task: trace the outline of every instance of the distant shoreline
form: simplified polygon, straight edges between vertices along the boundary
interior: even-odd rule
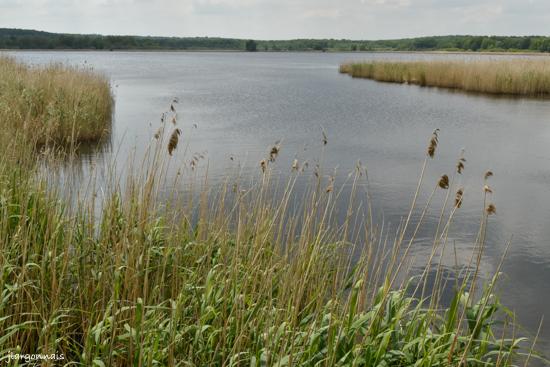
[[[259,54],[272,53],[276,54],[285,53],[291,53],[334,54],[338,53],[353,54],[440,54],[473,55],[508,55],[527,56],[550,57],[550,53],[534,51],[527,52],[523,51],[519,52],[511,51],[453,51],[437,50],[425,51],[413,50],[409,51],[395,50],[348,51],[336,50],[328,50],[324,51],[314,50],[270,50],[266,51],[262,50],[251,52],[244,50],[210,49],[199,49],[195,50],[185,49],[117,49],[113,50],[95,49],[79,49],[70,48],[66,49],[0,49],[0,52],[95,52],[108,53],[112,52],[125,53],[138,53],[140,52],[151,53],[240,53]]]
[[[476,52],[525,54],[550,52],[550,36],[491,36],[457,35],[429,36],[397,39],[361,40],[326,38],[321,39],[309,38],[300,38],[281,40],[269,40],[217,37],[159,37],[147,36],[53,33],[27,29],[0,28],[0,49],[19,50],[102,50],[106,51],[117,50],[132,51],[207,52],[359,52]]]

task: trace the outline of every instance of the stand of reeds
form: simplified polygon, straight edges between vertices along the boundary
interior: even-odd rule
[[[355,78],[364,78],[373,79],[378,81],[413,84],[424,86],[458,89],[466,91],[498,95],[510,95],[540,97],[550,97],[550,59],[543,57],[534,59],[516,58],[512,60],[460,61],[376,61],[341,64],[339,72],[348,74]]]
[[[95,142],[106,136],[110,130],[113,100],[108,79],[89,68],[68,66],[60,64],[55,64],[42,67],[25,65],[17,62],[14,58],[0,55],[0,119],[3,130],[8,129],[11,136],[19,135],[43,145],[50,143],[67,146],[87,142]]]

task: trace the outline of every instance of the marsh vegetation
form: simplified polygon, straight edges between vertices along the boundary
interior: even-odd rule
[[[536,60],[517,59],[511,60],[455,61],[422,61],[406,62],[378,61],[351,63],[342,64],[339,71],[356,78],[366,78],[386,82],[405,83],[426,86],[456,89],[472,92],[484,93],[498,95],[511,95],[541,97],[548,97],[550,93],[550,60],[543,58]]]
[[[0,119],[4,131],[13,137],[24,134],[25,139],[41,144],[54,143],[62,145],[77,144],[83,142],[95,142],[106,136],[110,128],[113,102],[108,79],[88,68],[81,68],[57,64],[44,67],[30,66],[16,62],[12,57],[0,56]]]
[[[485,285],[478,280],[487,231],[496,208],[491,196],[491,171],[478,179],[484,194],[478,229],[468,262],[458,263],[451,278],[440,265],[444,252],[454,251],[447,237],[468,193],[459,184],[468,167],[463,156],[437,182],[425,182],[425,169],[438,155],[439,131],[430,136],[410,207],[399,230],[390,237],[373,223],[369,197],[368,171],[360,162],[349,176],[352,192],[346,197],[324,169],[296,159],[288,169],[292,174],[277,196],[275,168],[284,145],[279,143],[266,148],[265,156],[258,158],[255,180],[228,179],[226,184],[211,190],[203,177],[192,178],[201,158],[185,152],[186,139],[177,116],[176,99],[160,121],[142,165],[129,173],[124,185],[114,176],[100,196],[92,188],[86,195],[70,198],[55,185],[55,170],[45,172],[36,168],[37,145],[25,134],[14,140],[10,129],[2,129],[0,172],[0,238],[1,262],[0,339],[1,361],[7,360],[7,353],[64,353],[65,361],[90,366],[222,365],[233,366],[435,366],[507,366],[538,357],[532,348],[537,338],[526,342],[520,335],[514,317],[494,295],[500,267]],[[440,212],[429,260],[420,274],[409,274],[410,249],[429,209]],[[70,117],[96,103],[96,99],[78,99],[82,84],[74,83],[64,94],[83,102],[65,106]],[[291,205],[297,179],[309,176],[310,188],[299,196],[299,206]],[[347,200],[348,214],[343,222],[335,220],[335,201]],[[167,180],[166,166],[171,163],[181,167],[176,181]],[[48,93],[37,90],[46,106],[57,98],[57,88]],[[319,130],[318,143],[321,147],[331,144],[331,137]],[[435,194],[446,198],[441,208],[431,208]],[[419,193],[426,184],[431,188],[426,202]],[[20,111],[30,114],[31,104],[19,104]],[[0,114],[0,127],[10,123],[5,114]],[[89,120],[90,126],[103,126],[104,121]],[[52,168],[57,157],[45,156]],[[446,300],[442,292],[451,289],[452,296]],[[187,176],[186,192],[178,191]]]

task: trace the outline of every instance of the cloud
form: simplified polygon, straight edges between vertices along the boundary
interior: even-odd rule
[[[424,35],[459,34],[549,34],[550,30],[547,25],[550,21],[550,1],[546,0],[0,0],[0,24],[5,27],[31,28],[57,32],[183,36],[220,36],[265,39],[300,38],[338,38],[371,39],[410,37]]]
[[[371,5],[385,6],[392,7],[407,7],[411,5],[411,0],[361,0],[361,3]]]
[[[308,19],[324,19],[322,18],[329,19],[335,19],[340,18],[342,14],[340,9],[334,8],[328,8],[324,9],[320,8],[318,9],[314,9],[306,10],[303,14],[303,18]]]

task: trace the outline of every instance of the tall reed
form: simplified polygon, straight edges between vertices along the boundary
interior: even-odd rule
[[[97,141],[106,135],[110,129],[113,101],[108,79],[90,69],[57,64],[40,67],[18,63],[14,58],[0,55],[0,122],[3,129],[9,129],[12,135],[19,134],[33,139],[40,144],[53,143],[68,145],[89,141]]]
[[[517,58],[513,60],[465,61],[416,61],[412,62],[378,61],[351,63],[342,64],[339,71],[356,78],[367,78],[379,81],[414,84],[425,86],[459,89],[467,91],[494,94],[543,97],[550,97],[550,60],[543,58],[534,60]]]

